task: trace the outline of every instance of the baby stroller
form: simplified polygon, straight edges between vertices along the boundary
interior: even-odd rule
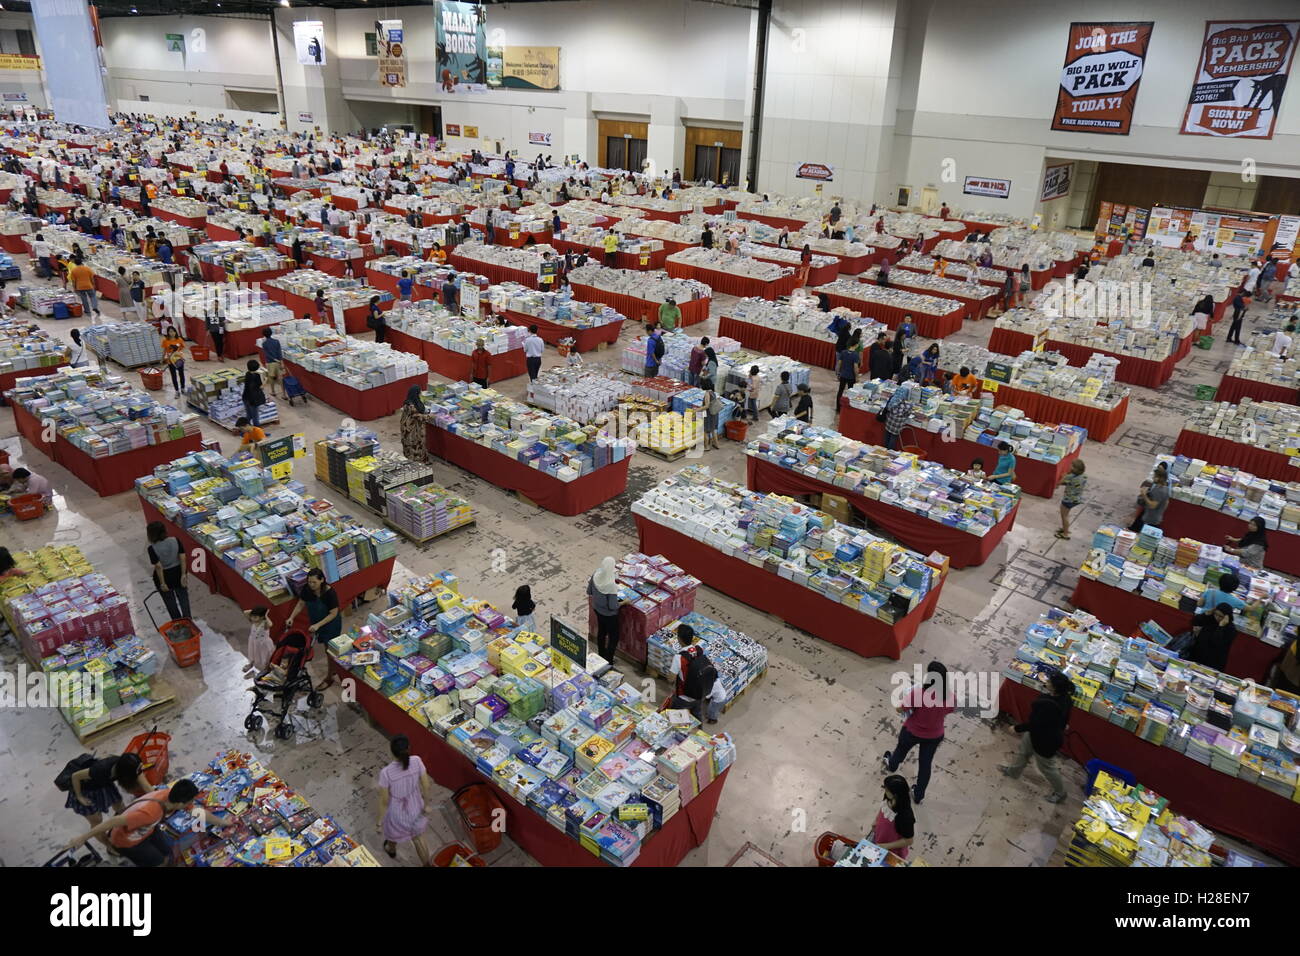
[[[287,633],[277,645],[270,659],[271,669],[255,677],[251,692],[254,696],[250,711],[244,722],[244,728],[252,733],[262,729],[266,715],[277,719],[274,735],[279,740],[288,739],[296,730],[292,711],[299,696],[306,694],[308,706],[314,710],[320,707],[324,700],[323,695],[315,689],[306,665],[314,656],[314,641],[311,632],[294,630]],[[283,671],[283,680],[278,679],[277,667]]]

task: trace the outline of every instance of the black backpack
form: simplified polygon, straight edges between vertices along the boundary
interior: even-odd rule
[[[665,348],[662,337],[656,339],[654,347],[654,355],[657,360],[661,360],[665,352]]]
[[[91,753],[84,753],[71,759],[55,778],[54,782],[56,789],[62,792],[71,792],[72,778],[77,771],[88,769],[96,763],[96,759]]]
[[[683,695],[698,701],[703,699],[711,692],[713,683],[716,679],[716,670],[707,656],[702,652],[693,656],[690,661],[683,679]]]

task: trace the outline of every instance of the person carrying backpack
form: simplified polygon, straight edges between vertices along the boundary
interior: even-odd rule
[[[680,624],[677,633],[680,649],[673,661],[672,674],[675,678],[675,686],[670,705],[676,709],[687,709],[702,723],[706,720],[705,705],[707,701],[707,723],[716,724],[724,701],[723,686],[719,680],[717,671],[698,641],[696,633],[690,625]]]
[[[133,796],[141,796],[149,790],[150,785],[142,770],[142,762],[139,756],[133,753],[97,758],[87,752],[69,761],[55,779],[56,790],[67,793],[66,808],[85,818],[92,829],[102,822],[104,814],[111,809],[116,815],[123,812],[124,804],[119,785]],[[100,841],[111,852],[115,852],[105,836],[99,836]]]
[[[665,350],[660,329],[656,327],[652,331],[647,341],[645,361],[645,377],[652,378],[658,375],[659,369]]]

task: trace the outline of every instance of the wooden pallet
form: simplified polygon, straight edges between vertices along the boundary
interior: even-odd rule
[[[105,724],[96,727],[83,735],[73,728],[74,732],[83,743],[100,737],[109,731],[118,730],[145,715],[152,717],[175,702],[176,696],[163,681],[154,680],[152,684],[153,693],[148,706],[117,718]]]
[[[424,545],[464,528],[470,527],[476,524],[476,519],[426,538],[417,538],[391,520],[384,514],[371,507],[367,503],[354,500],[347,491],[316,475],[317,481],[344,497],[349,504],[359,508],[378,519],[387,527],[397,533],[410,542],[417,545]]]

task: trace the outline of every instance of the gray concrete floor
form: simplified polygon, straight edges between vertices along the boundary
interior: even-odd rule
[[[1059,501],[1025,497],[1016,526],[984,566],[952,572],[937,612],[899,662],[857,657],[706,587],[699,592],[695,609],[739,628],[768,646],[770,671],[721,721],[739,749],[709,841],[686,857],[685,865],[722,866],[749,844],[787,865],[811,865],[813,839],[826,829],[853,835],[868,831],[880,802],[880,754],[893,744],[899,721],[888,701],[892,675],[937,658],[952,669],[997,671],[1012,654],[1026,625],[1048,607],[1067,602],[1093,527],[1125,518],[1154,453],[1170,450],[1199,383],[1216,384],[1235,348],[1222,343],[1225,325],[1212,351],[1195,350],[1160,390],[1134,388],[1126,424],[1105,444],[1087,443],[1088,489],[1071,542],[1054,538]],[[310,733],[287,742],[243,731],[249,685],[242,675],[245,622],[232,601],[191,589],[195,615],[205,630],[201,665],[181,670],[169,660],[161,676],[180,698],[157,722],[172,735],[172,769],[188,773],[231,745],[253,751],[381,858],[374,779],[389,758],[386,738],[355,706],[341,704],[334,688]],[[630,467],[628,493],[582,516],[563,518],[538,510],[474,476],[440,462],[435,468],[442,483],[469,498],[478,510],[478,524],[423,548],[401,545],[394,581],[447,569],[459,576],[463,591],[508,607],[517,584],[531,583],[540,611],[582,625],[587,578],[604,555],[622,555],[638,546],[629,504],[638,494],[681,466],[640,454]],[[1032,770],[1013,783],[995,771],[1017,745],[1014,733],[985,719],[951,717],[927,799],[918,812],[917,855],[931,865],[1042,866],[1080,806],[1082,769],[1065,760],[1072,796],[1059,806],[1046,803],[1047,784]],[[0,411],[0,448],[54,483],[56,512],[32,523],[3,518],[0,542],[12,549],[75,543],[135,603],[136,624],[167,655],[139,603],[150,590],[143,519],[134,492],[103,499],[18,438],[9,412]],[[0,862],[9,866],[40,863],[83,825],[64,805],[51,780],[66,761],[83,749],[56,710],[6,712],[0,722]],[[303,431],[310,443],[336,428],[342,415],[313,399],[297,409],[280,402],[282,423],[268,428],[271,436]],[[726,441],[703,459],[721,476],[744,482],[743,447]],[[833,426],[834,375],[818,368],[813,377],[817,423]],[[98,754],[114,752],[142,728],[135,725],[92,741]],[[400,448],[396,415],[373,424],[386,447]],[[957,339],[987,344],[993,322],[969,323]],[[689,332],[710,335],[733,299],[715,299],[710,322]],[[12,671],[21,657],[9,638],[0,644],[0,664]],[[60,337],[89,320],[39,321]],[[494,863],[533,864],[518,848],[506,847]],[[232,452],[238,441],[205,421],[204,432]],[[296,478],[315,484],[311,452],[296,463]],[[617,350],[586,355],[587,364],[618,367]],[[440,814],[432,814],[435,847],[453,836]],[[523,399],[526,377],[500,384],[502,392]],[[413,849],[405,846],[398,862],[415,864]],[[106,318],[120,315],[115,303],[104,304]],[[213,363],[189,363],[193,372],[213,368]],[[914,756],[901,771],[915,775]],[[545,365],[561,360],[548,348]],[[628,325],[623,344],[639,332]]]

